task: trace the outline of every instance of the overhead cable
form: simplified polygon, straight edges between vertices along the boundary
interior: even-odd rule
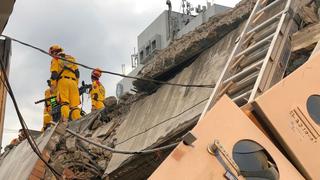
[[[9,95],[11,98],[17,114],[18,116],[19,121],[26,136],[27,141],[30,145],[32,149],[39,158],[51,171],[56,178],[59,179],[61,179],[58,177],[61,177],[61,174],[54,169],[42,156],[40,151],[32,136],[31,136],[28,128],[21,113],[17,103],[13,92],[9,81],[7,75],[5,71],[5,67],[2,61],[0,61],[1,70],[2,72],[3,78],[1,77],[0,79],[3,84],[7,90]]]
[[[130,140],[147,132],[155,128],[160,125],[169,121],[176,118],[189,111],[201,104],[209,99],[210,98],[207,98],[203,100],[190,107],[178,114],[169,118],[158,123],[146,129],[145,130],[138,133],[120,142],[115,144],[115,145],[119,145],[124,143]]]
[[[157,84],[162,84],[174,86],[187,87],[207,88],[213,88],[216,86],[214,85],[200,85],[186,84],[172,83],[164,81],[161,81],[149,78],[138,77],[126,75],[109,71],[103,70],[100,71],[103,73],[118,76],[125,78],[135,79],[138,80],[151,82]],[[6,38],[23,45],[39,51],[44,54],[45,54],[54,58],[55,57],[46,51],[40,48],[27,43],[16,39],[6,35],[1,35],[1,36]],[[67,59],[60,57],[58,58],[69,63],[71,63],[90,70],[94,70],[95,68],[76,62],[71,61]]]
[[[156,148],[144,150],[138,151],[119,150],[112,148],[102,144],[98,143],[83,136],[67,128],[66,131],[72,135],[80,139],[81,140],[94,145],[103,149],[109,151],[113,153],[126,154],[148,154],[153,153],[164,150],[173,148],[173,147],[177,146],[180,142],[173,143],[171,144]],[[57,123],[53,122],[51,122],[52,124],[57,125]]]

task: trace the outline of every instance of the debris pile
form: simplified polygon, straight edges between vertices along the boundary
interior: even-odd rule
[[[138,80],[133,83],[140,92],[134,95],[127,93],[118,100],[114,97],[109,97],[104,101],[105,109],[90,113],[78,121],[70,123],[69,128],[87,138],[112,148],[129,150],[144,149],[160,146],[180,139],[183,134],[194,126],[204,108],[206,101],[210,95],[211,89],[200,89],[180,87],[162,86],[156,93],[148,94],[158,86],[149,82]],[[168,48],[158,52],[146,66],[139,72],[139,77],[167,80],[173,77],[173,81],[185,84],[213,84],[218,78],[222,69],[234,46],[236,39],[240,35],[243,24],[248,17],[254,5],[257,0],[243,0],[233,9],[225,13],[212,18],[206,23],[172,43]],[[50,157],[51,164],[66,177],[78,179],[101,179],[110,175],[110,179],[142,179],[148,176],[170,152],[161,152],[145,156],[127,156],[115,154],[85,142],[66,133],[57,144]],[[47,173],[46,179],[50,179],[52,174]],[[296,62],[291,62],[289,66],[295,66]]]
[[[51,160],[53,167],[66,176],[78,179],[101,179],[108,164],[112,157],[112,153],[101,148],[83,141],[67,133],[62,137],[57,145],[55,150],[51,155]],[[114,148],[117,140],[113,138],[121,122],[122,116],[130,110],[130,105],[138,99],[143,97],[142,93],[134,95],[127,93],[118,100],[113,96],[105,99],[104,103],[106,108],[102,110],[91,113],[78,121],[70,123],[70,128],[87,138],[95,142]],[[46,179],[51,179],[52,174],[48,172]]]

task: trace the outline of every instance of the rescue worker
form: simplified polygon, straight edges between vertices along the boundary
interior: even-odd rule
[[[104,108],[104,106],[103,102],[105,98],[105,89],[104,87],[99,80],[101,76],[101,70],[98,68],[97,68],[93,70],[91,74],[92,86],[91,91],[90,89],[90,94],[92,106],[92,111],[97,110]]]
[[[44,132],[49,126],[50,128],[51,123],[49,123],[53,120],[52,115],[52,111],[51,102],[49,98],[50,98],[56,95],[54,92],[54,88],[55,87],[51,86],[51,82],[52,81],[48,80],[47,81],[49,87],[45,92],[45,98],[46,100],[44,104],[44,108],[43,121],[43,127],[41,131]]]
[[[65,57],[65,54],[62,52],[65,50],[58,45],[52,45],[49,49],[49,55],[50,53],[53,57],[51,61],[51,68],[50,66],[51,77],[50,79],[52,88],[54,89],[54,92],[56,95],[57,91],[57,84],[58,70],[60,70],[59,66],[60,62],[59,61],[59,57]]]
[[[78,83],[80,75],[78,68],[78,66],[70,62],[76,62],[75,58],[69,55],[65,55],[61,47],[57,46],[51,46],[55,48],[52,49],[58,49],[58,50],[52,52],[59,52],[57,53],[51,55],[56,56],[52,59],[50,68],[51,74],[51,81],[56,82],[57,88],[57,99],[61,107],[61,117],[63,122],[67,122],[69,120],[77,120],[81,117],[80,113],[81,111],[78,107],[80,104],[80,98],[78,88]],[[69,61],[61,60],[63,58]],[[58,48],[58,47],[60,48],[60,52]]]

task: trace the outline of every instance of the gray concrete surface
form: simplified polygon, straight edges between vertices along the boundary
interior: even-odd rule
[[[24,140],[23,142],[11,150],[10,152],[5,158],[1,160],[0,169],[0,179],[3,180],[19,180],[28,179],[28,178],[32,171],[36,162],[37,162],[38,158],[38,157],[33,151],[27,141],[28,140]],[[38,145],[40,151],[42,151],[45,147],[51,136],[53,132],[53,131],[48,132],[48,130],[44,135],[40,136],[36,141]]]
[[[157,90],[157,92],[133,104],[129,112],[126,116],[124,121],[117,131],[116,139],[120,142],[156,124],[180,113],[201,101],[209,97],[212,89],[196,88],[184,88],[172,86],[163,86]],[[218,78],[223,67],[229,55],[240,32],[241,27],[230,33],[212,47],[201,54],[196,61],[173,78],[170,82],[174,83],[189,84],[214,84]],[[191,120],[200,114],[205,106],[205,101],[191,110],[174,119],[163,124],[145,133],[122,144],[116,146],[117,149],[134,150],[141,150],[149,147],[159,141],[182,124]],[[114,154],[108,167],[105,173],[109,174],[120,166],[130,156],[117,154]]]

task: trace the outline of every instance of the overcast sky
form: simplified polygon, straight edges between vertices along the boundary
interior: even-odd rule
[[[92,66],[115,72],[121,72],[121,64],[126,64],[127,74],[131,69],[130,56],[133,52],[133,48],[137,46],[137,35],[143,31],[161,12],[167,9],[166,0],[51,0],[17,0],[14,9],[4,33],[5,34],[47,50],[51,44],[59,44],[65,49],[66,53],[73,55],[80,62]],[[49,70],[50,62],[49,57],[27,47],[13,43],[10,73],[10,80],[19,105],[27,124],[30,129],[40,130],[42,126],[43,105],[35,105],[34,101],[38,100],[43,98],[46,87],[46,81],[50,76]],[[7,144],[15,137],[20,126],[10,98],[7,98],[7,104],[5,118],[5,125],[3,141],[3,145]],[[121,78],[109,75],[103,75],[101,80],[107,91],[107,96],[115,95],[116,84]],[[215,3],[233,7],[240,0],[214,0]],[[89,83],[90,71],[80,68],[81,75],[81,79]],[[171,0],[173,5],[173,10],[180,11],[181,0]],[[207,0],[189,0],[195,6],[198,4],[205,5]],[[85,98],[84,105],[87,112],[90,105],[90,100]]]

